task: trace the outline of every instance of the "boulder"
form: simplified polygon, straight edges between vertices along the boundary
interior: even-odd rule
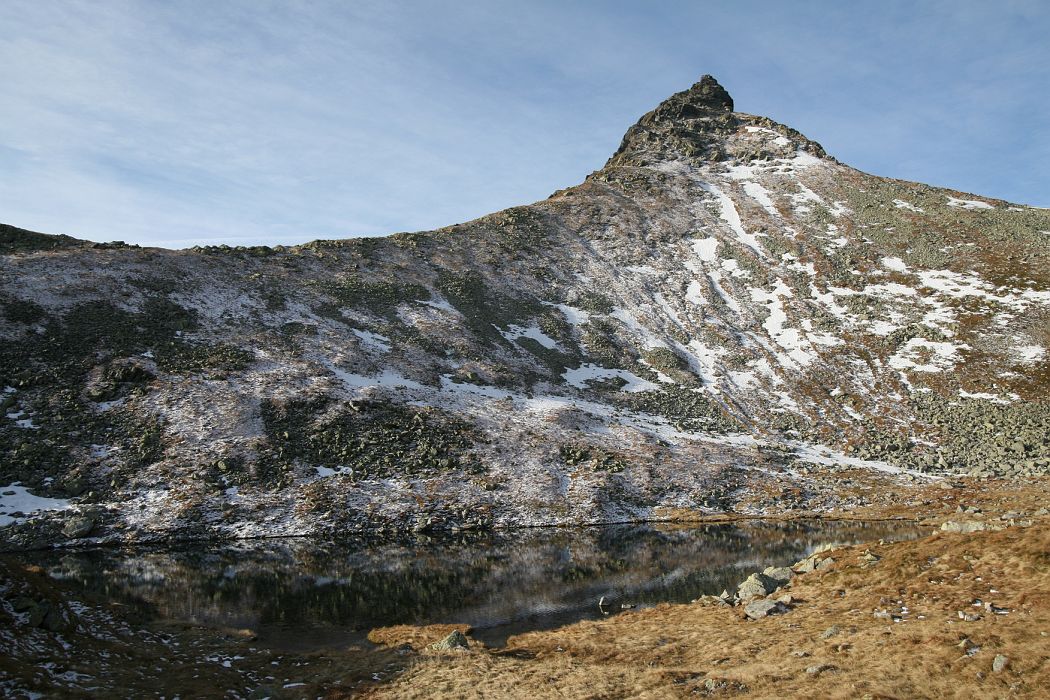
[[[766,568],[762,573],[765,576],[776,581],[778,586],[783,586],[790,582],[791,578],[795,575],[793,570],[789,567],[771,567]]]
[[[63,535],[71,539],[78,539],[86,537],[93,531],[96,525],[96,519],[92,515],[74,517],[68,520],[62,530]]]
[[[737,595],[741,601],[747,601],[757,597],[761,597],[773,592],[779,585],[775,580],[761,573],[754,573],[738,586]]]
[[[979,521],[946,521],[941,525],[940,530],[945,532],[956,533],[971,533],[990,529],[986,523]]]
[[[703,595],[692,602],[704,606],[731,607],[731,603],[726,599],[719,596],[707,595]]]
[[[460,631],[455,630],[438,642],[432,645],[432,649],[440,651],[450,651],[460,649],[468,649],[469,645],[466,637]]]
[[[784,613],[789,609],[778,601],[766,599],[759,599],[747,603],[744,608],[744,612],[747,618],[755,620],[771,615]]]

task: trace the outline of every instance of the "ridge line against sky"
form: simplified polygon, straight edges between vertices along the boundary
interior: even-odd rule
[[[542,198],[602,167],[630,125],[662,100],[710,72],[728,89],[740,111],[764,115],[798,129],[844,163],[872,173],[1039,206],[1050,206],[1050,134],[1045,126],[1050,108],[1050,4],[1036,0],[993,3],[932,0],[925,2],[665,2],[642,8],[627,2],[288,2],[253,0],[94,3],[81,0],[8,0],[0,5],[0,74],[6,97],[0,117],[0,222],[88,239],[177,247],[208,243],[271,244],[432,229]]]

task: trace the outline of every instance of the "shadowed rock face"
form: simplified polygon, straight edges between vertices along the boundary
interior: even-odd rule
[[[722,511],[758,513],[864,507],[893,499],[906,482],[894,470],[1025,475],[1050,468],[1050,335],[1050,215],[1047,211],[862,173],[829,158],[818,144],[769,118],[740,113],[715,79],[707,77],[640,118],[605,167],[548,199],[435,231],[271,248],[138,249],[0,228],[0,487],[18,482],[55,509],[27,522],[13,496],[0,496],[1,534],[14,546],[38,545],[82,533],[68,518],[90,518],[89,538],[207,537],[305,533],[352,533],[378,527],[420,531],[640,519]]]
[[[700,116],[709,111],[733,112],[733,99],[712,75],[704,75],[700,80],[687,90],[676,94],[661,104],[656,111],[667,118],[684,118]]]

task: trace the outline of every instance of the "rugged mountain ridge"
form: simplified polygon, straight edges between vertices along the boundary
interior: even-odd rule
[[[603,169],[549,199],[436,231],[268,248],[140,249],[119,244],[92,244],[5,227],[0,233],[3,419],[0,425],[0,480],[49,500],[50,508],[1,529],[12,547],[36,546],[69,538],[211,537],[602,522],[732,512],[756,514],[858,508],[898,494],[910,480],[951,473],[1021,476],[1050,468],[1050,356],[1050,211],[869,175],[830,159],[818,144],[767,118],[736,112],[727,91],[707,76],[641,118]]]

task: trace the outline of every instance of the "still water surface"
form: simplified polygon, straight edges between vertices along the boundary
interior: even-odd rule
[[[754,570],[795,562],[823,544],[912,538],[924,532],[911,523],[775,523],[751,522],[693,527],[629,526],[530,530],[458,540],[427,540],[365,547],[313,542],[301,539],[260,541],[159,550],[98,550],[78,552],[45,552],[26,557],[95,602],[118,603],[146,619],[253,630],[260,644],[292,652],[363,643],[370,628],[395,624],[468,623],[475,628],[474,636],[491,644],[502,644],[509,635],[618,613],[624,605],[646,606],[664,602],[686,602],[702,594],[731,589]]]

